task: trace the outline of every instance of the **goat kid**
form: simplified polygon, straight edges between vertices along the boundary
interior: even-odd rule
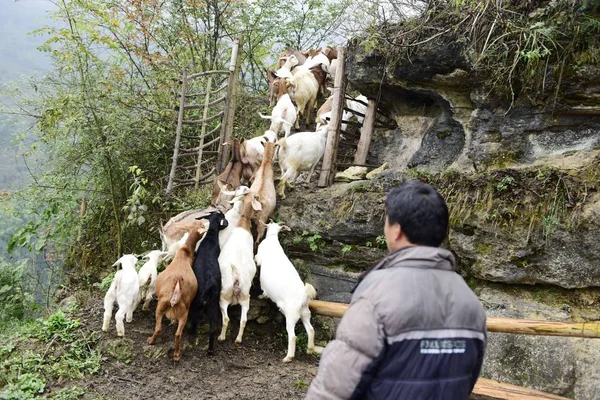
[[[257,195],[251,192],[243,200],[240,218],[228,241],[222,249],[218,259],[221,273],[221,289],[219,303],[222,316],[222,330],[217,340],[221,341],[225,340],[228,326],[230,320],[227,311],[229,305],[241,304],[241,312],[240,327],[235,342],[241,343],[247,319],[250,302],[250,293],[251,284],[256,272],[256,266],[254,260],[254,254],[253,239],[251,231],[251,222],[256,211],[260,211],[262,207]]]
[[[231,234],[237,225],[238,222],[241,217],[241,209],[244,197],[251,190],[246,186],[241,186],[234,192],[229,193],[233,193],[234,197],[231,201],[233,207],[224,215],[228,223],[227,227],[219,232],[219,241],[220,249],[223,249]]]
[[[316,132],[300,132],[287,138],[282,138],[277,142],[279,145],[278,158],[282,173],[278,188],[278,193],[281,199],[285,199],[285,191],[286,187],[293,187],[301,170],[310,170],[307,183],[309,183],[318,163],[324,155],[328,131],[328,125],[322,125]]]
[[[242,139],[240,147],[241,160],[244,165],[244,169],[248,168],[247,172],[246,169],[243,174],[245,179],[249,182],[253,180],[258,169],[259,169],[262,162],[264,150],[263,142],[268,141],[274,143],[277,141],[277,134],[271,130],[267,130],[264,135],[255,137],[248,140]]]
[[[255,224],[257,232],[256,247],[264,235],[265,230],[264,223],[269,219],[274,211],[276,204],[276,192],[274,183],[273,162],[274,155],[276,150],[277,144],[272,142],[262,142],[264,149],[264,154],[261,165],[256,174],[256,177],[249,190],[257,196],[261,204],[261,208],[256,214]],[[289,138],[293,138],[296,135],[293,135]],[[259,224],[261,220],[263,224]]]
[[[209,223],[209,227],[196,253],[192,268],[197,280],[198,285],[198,289],[191,306],[190,313],[190,333],[195,333],[197,327],[200,311],[205,308],[207,314],[209,325],[209,340],[208,355],[214,354],[214,343],[216,332],[216,326],[220,312],[219,303],[221,288],[221,274],[218,260],[220,255],[219,238],[219,233],[229,225],[224,214],[218,211],[213,213],[208,217]]]
[[[275,107],[273,108],[271,116],[266,116],[260,113],[259,114],[262,118],[271,120],[271,124],[268,131],[274,132],[276,136],[282,132],[283,132],[287,138],[291,132],[291,128],[296,120],[297,116],[297,112],[295,107],[291,100],[290,96],[287,93],[279,98]]]
[[[155,292],[155,284],[157,276],[157,271],[158,265],[161,261],[169,253],[158,250],[153,250],[143,257],[149,260],[142,266],[138,272],[139,288],[139,293],[136,304],[136,308],[140,301],[144,298],[144,303],[142,307],[142,311],[147,311],[150,303]]]
[[[192,269],[192,263],[194,259],[194,249],[196,245],[206,231],[203,221],[199,221],[200,223],[194,224],[183,247],[178,250],[173,261],[169,264],[165,270],[158,275],[155,288],[158,299],[155,328],[152,336],[147,339],[148,344],[153,345],[162,329],[162,318],[166,315],[171,321],[178,320],[178,325],[175,336],[174,360],[179,361],[181,357],[180,345],[181,335],[187,321],[191,303],[196,294],[198,285],[197,280]]]
[[[265,239],[260,243],[255,260],[257,265],[261,267],[260,276],[260,283],[263,291],[262,298],[267,297],[277,304],[280,311],[285,315],[288,338],[288,350],[283,362],[291,362],[295,356],[296,344],[295,325],[301,317],[308,337],[307,353],[310,354],[316,351],[314,343],[314,329],[310,322],[311,314],[309,309],[308,302],[316,297],[316,292],[313,286],[308,283],[303,284],[298,273],[286,255],[278,239],[279,231],[290,231],[289,227],[270,222],[267,226],[267,233]]]
[[[112,265],[117,267],[121,265],[122,269],[117,271],[111,284],[104,298],[104,316],[102,330],[108,332],[115,300],[119,306],[119,308],[115,316],[117,335],[123,337],[125,332],[123,320],[125,317],[127,322],[131,322],[134,310],[137,305],[137,301],[139,292],[139,284],[138,275],[135,266],[138,260],[133,254],[125,254]]]

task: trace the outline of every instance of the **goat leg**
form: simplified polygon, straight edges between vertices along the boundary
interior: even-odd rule
[[[188,315],[188,311],[186,310],[185,310],[182,316],[178,320],[178,325],[175,337],[175,338],[174,360],[178,362],[181,358],[180,346],[181,336],[184,328],[186,324]]]
[[[218,304],[214,303],[216,304],[211,304],[208,308],[209,332],[209,340],[208,355],[214,355],[214,345],[216,333],[216,325],[218,318],[219,308]]]
[[[247,315],[249,308],[249,304],[250,302],[248,297],[246,300],[240,302],[241,308],[241,313],[240,326],[239,330],[238,335],[235,341],[238,344],[242,342],[242,339],[247,320]]]
[[[314,341],[314,329],[310,322],[311,314],[308,306],[304,306],[302,310],[301,309],[301,314],[302,322],[306,331],[308,339],[307,344],[307,354],[311,354],[316,352]]]
[[[294,313],[296,315],[286,315],[286,328],[288,336],[288,349],[286,357],[282,361],[286,363],[292,361],[295,356],[296,343],[295,326],[299,318],[296,310]]]
[[[222,316],[222,328],[220,336],[218,337],[218,341],[224,341],[226,337],[226,333],[229,321],[230,320],[228,316],[227,309],[230,303],[228,301],[221,298],[219,301],[219,304]]]
[[[123,320],[125,317],[126,312],[125,308],[124,308],[120,306],[115,316],[116,324],[117,335],[120,337],[124,337],[124,330],[125,332]]]
[[[155,315],[156,317],[155,329],[153,335],[147,339],[148,344],[153,345],[156,341],[156,340],[162,329],[162,320],[167,308],[169,305],[168,301],[164,302],[158,302]]]

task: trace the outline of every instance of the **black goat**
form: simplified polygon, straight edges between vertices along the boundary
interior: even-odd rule
[[[219,239],[219,231],[227,227],[228,223],[223,213],[219,211],[215,211],[210,214],[208,218],[209,222],[209,228],[198,248],[193,264],[193,270],[198,282],[198,290],[190,308],[190,333],[195,333],[197,326],[200,313],[203,308],[205,308],[209,323],[209,343],[208,354],[214,354],[214,342],[216,331],[216,324],[220,317],[219,301],[221,289],[221,275],[218,260],[220,254]]]

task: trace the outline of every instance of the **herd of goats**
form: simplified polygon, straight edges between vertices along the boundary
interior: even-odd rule
[[[304,114],[308,126],[312,107],[316,109],[316,100],[319,89],[324,93],[326,82],[337,71],[337,52],[334,47],[304,52],[290,49],[280,55],[277,71],[269,72],[271,105],[276,101],[271,116],[262,116],[272,121],[264,135],[247,140],[232,140],[232,156],[223,172],[214,179],[211,206],[201,210],[188,210],[170,219],[161,229],[162,249],[149,251],[144,257],[149,260],[136,272],[137,258],[132,254],[126,254],[114,263],[121,266],[105,296],[104,307],[103,331],[108,331],[115,301],[119,307],[115,317],[117,336],[124,336],[124,318],[130,323],[134,311],[143,299],[143,310],[147,311],[154,295],[157,299],[155,330],[147,343],[154,344],[162,328],[163,315],[178,323],[175,337],[174,360],[181,359],[180,338],[189,316],[189,332],[193,334],[196,330],[201,312],[205,312],[209,323],[209,354],[214,354],[214,340],[220,310],[222,326],[218,341],[225,340],[229,320],[228,305],[241,304],[241,318],[236,344],[242,341],[250,303],[250,290],[258,265],[260,269],[261,297],[271,299],[285,316],[289,347],[284,362],[294,359],[296,346],[295,325],[301,319],[308,336],[307,353],[321,351],[314,343],[314,330],[310,322],[311,314],[308,303],[317,296],[314,287],[308,283],[304,284],[295,268],[286,255],[278,239],[279,232],[290,230],[287,226],[270,221],[276,207],[276,195],[273,162],[277,161],[281,169],[279,196],[285,198],[284,189],[294,183],[300,171],[310,171],[308,181],[324,152],[332,101],[330,96],[318,110],[316,131],[291,134],[292,124],[299,128],[298,119]],[[347,102],[347,108],[364,115],[366,98],[361,96]],[[159,275],[157,269],[160,261],[171,261]],[[347,120],[353,114],[345,113],[342,119]],[[242,185],[243,179],[249,186]]]

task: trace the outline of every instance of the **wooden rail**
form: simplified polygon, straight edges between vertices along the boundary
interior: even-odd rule
[[[567,398],[531,389],[505,383],[483,378],[479,378],[474,388],[472,393],[475,399],[482,398],[478,396],[486,396],[483,398],[506,399],[513,400],[522,399],[526,400],[530,399],[534,399],[538,400],[542,399],[555,400],[567,400]]]
[[[555,336],[573,337],[594,338],[600,338],[600,323],[588,323],[545,321],[539,320],[517,319],[493,317],[487,317],[487,328],[489,332],[495,332],[532,335]],[[341,318],[349,306],[343,303],[339,303],[316,300],[312,300],[309,305],[312,311],[319,315]]]

